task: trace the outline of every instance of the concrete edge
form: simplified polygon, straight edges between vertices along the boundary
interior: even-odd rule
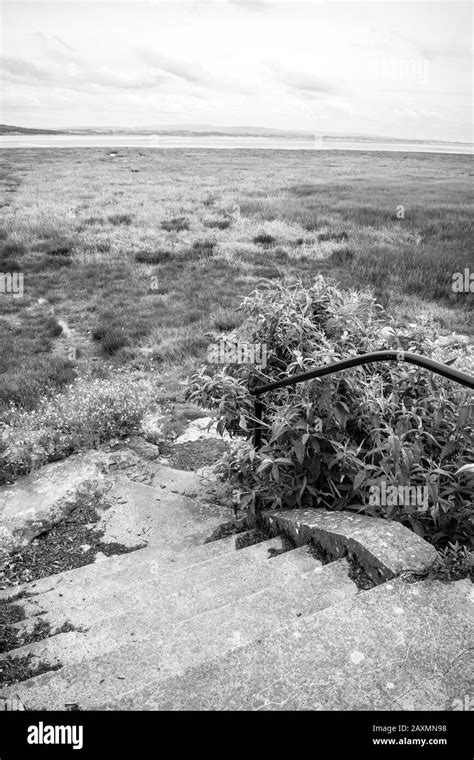
[[[438,554],[435,548],[400,523],[394,521],[341,511],[331,511],[318,509],[273,510],[263,511],[257,520],[271,533],[282,532],[292,538],[298,546],[308,543],[314,543],[326,553],[332,561],[348,555],[354,555],[374,583],[379,584],[396,577],[406,571],[421,573],[428,571],[438,559]]]

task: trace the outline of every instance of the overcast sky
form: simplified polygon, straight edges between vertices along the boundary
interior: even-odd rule
[[[4,0],[2,12],[1,84],[3,108],[0,121],[8,124],[48,127],[79,126],[142,126],[196,123],[220,125],[248,125],[327,132],[367,133],[422,139],[472,140],[472,28],[470,3],[452,2],[382,2],[267,2],[263,0],[198,0],[191,2],[96,0],[90,3],[67,0],[56,2]]]

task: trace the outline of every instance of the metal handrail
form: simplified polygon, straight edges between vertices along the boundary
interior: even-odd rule
[[[428,369],[437,374],[453,380],[459,384],[474,390],[474,377],[444,364],[420,355],[401,350],[383,350],[373,352],[337,362],[331,365],[300,373],[291,376],[277,381],[256,387],[253,391],[255,398],[255,414],[256,422],[254,430],[254,447],[258,449],[261,443],[263,403],[259,398],[263,393],[300,382],[339,372],[357,366],[382,361],[404,361]]]

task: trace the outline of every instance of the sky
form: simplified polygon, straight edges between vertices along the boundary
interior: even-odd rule
[[[51,128],[90,126],[151,127],[175,124],[245,125],[325,133],[329,132],[375,134],[410,139],[472,141],[472,10],[469,2],[397,1],[273,2],[269,0],[196,0],[192,2],[151,0],[42,1],[2,0],[0,66],[1,122],[21,126]]]

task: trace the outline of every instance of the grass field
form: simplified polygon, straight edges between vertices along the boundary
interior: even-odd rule
[[[308,279],[320,272],[336,277],[344,287],[372,286],[382,305],[405,320],[424,314],[437,316],[441,329],[472,335],[472,293],[452,293],[452,275],[472,265],[472,160],[468,156],[390,153],[120,149],[114,158],[101,148],[74,149],[19,149],[3,151],[0,245],[0,272],[24,273],[24,297],[0,294],[1,389],[0,414],[8,418],[10,401],[32,410],[44,393],[59,391],[79,376],[100,377],[129,371],[152,377],[183,378],[203,354],[214,334],[237,325],[243,316],[234,309],[261,279],[293,275]]]

